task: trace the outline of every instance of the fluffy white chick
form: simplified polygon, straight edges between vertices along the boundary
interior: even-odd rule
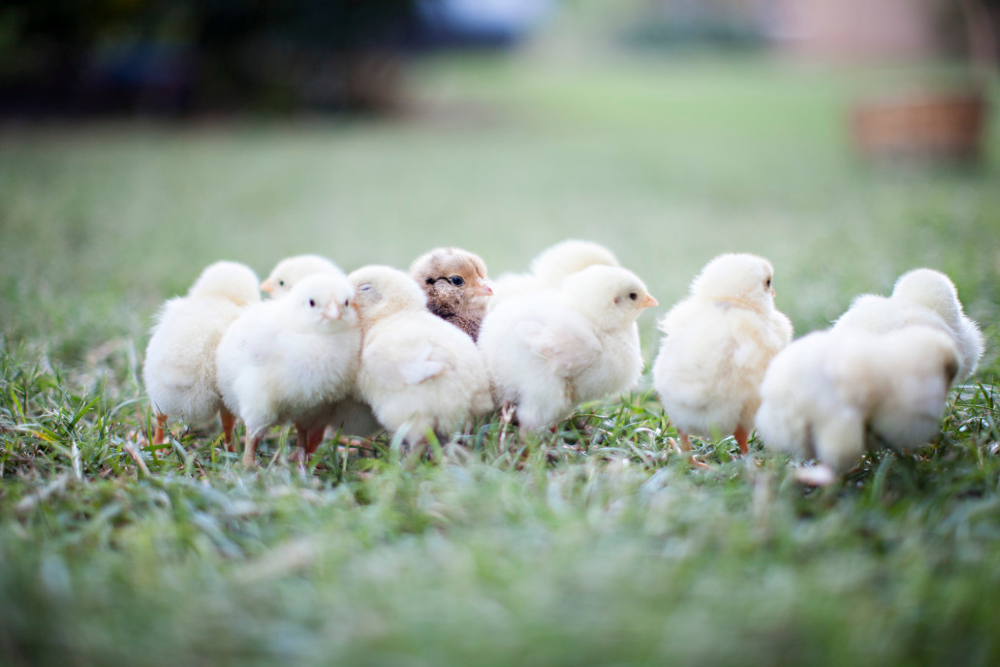
[[[260,289],[269,294],[274,298],[278,298],[290,292],[293,287],[305,277],[319,273],[327,273],[345,277],[343,271],[333,262],[323,257],[316,255],[300,255],[287,258],[279,262],[264,281],[260,285]]]
[[[659,323],[664,336],[654,367],[654,384],[667,414],[679,431],[681,451],[690,451],[689,434],[710,435],[714,432],[734,435],[742,454],[748,453],[747,441],[754,425],[754,417],[760,402],[759,388],[770,360],[791,340],[792,326],[788,318],[774,308],[773,267],[763,258],[748,254],[724,254],[711,260],[693,280],[688,297],[674,306]]]
[[[960,362],[952,338],[938,329],[919,325],[880,335],[853,329],[816,332],[796,341],[776,356],[766,374],[761,390],[762,402],[756,418],[757,429],[766,446],[798,457],[819,459],[820,467],[801,472],[801,479],[813,484],[826,484],[858,463],[870,439],[905,451],[925,443],[937,432],[949,389]]]
[[[955,287],[947,275],[929,268],[919,268],[903,274],[897,281],[890,297],[863,295],[854,300],[849,310],[838,319],[834,328],[839,330],[850,328],[879,334],[914,325],[925,325],[940,329],[951,335],[959,351],[960,365],[956,381],[962,381],[973,374],[984,351],[983,337],[976,323],[965,315]]]
[[[495,399],[506,407],[513,406],[522,430],[537,430],[551,426],[569,415],[577,405],[628,390],[637,382],[643,368],[636,320],[643,310],[657,304],[637,275],[619,267],[591,266],[566,277],[559,289],[549,289],[509,299],[488,314],[483,323],[479,341],[493,384]]]
[[[488,376],[482,356],[471,338],[461,330],[428,311],[424,292],[407,273],[385,266],[367,266],[352,272],[349,278],[356,291],[356,305],[363,332],[363,342],[357,386],[363,399],[371,406],[380,423],[393,433],[405,428],[404,439],[408,445],[415,446],[424,442],[428,431],[446,437],[468,426],[474,418],[489,413],[493,408]]]
[[[504,274],[493,283],[494,296],[488,303],[488,309],[492,309],[503,299],[551,288],[558,288],[565,278],[588,267],[597,265],[618,267],[620,264],[614,254],[608,249],[597,243],[589,241],[569,239],[549,247],[532,260],[529,274]]]
[[[152,445],[163,444],[168,417],[175,417],[195,426],[205,423],[221,413],[225,443],[231,442],[234,417],[223,405],[216,382],[215,361],[216,348],[225,331],[247,305],[260,301],[256,276],[250,268],[234,262],[216,262],[205,269],[184,297],[178,297],[167,301],[158,315],[146,352],[143,379],[157,422]]]
[[[218,382],[225,405],[245,422],[246,438],[243,460],[246,467],[254,465],[257,447],[267,428],[274,424],[292,422],[297,428],[298,446],[310,455],[322,439],[326,426],[330,423],[333,405],[348,396],[357,371],[361,340],[357,314],[351,306],[353,289],[345,277],[321,272],[301,279],[285,297],[260,303],[246,310],[229,328],[219,345],[217,355]]]
[[[279,298],[287,293],[305,277],[319,273],[327,273],[347,278],[339,267],[328,259],[315,255],[300,255],[285,259],[278,263],[269,276],[261,285],[261,290],[270,293],[273,298]],[[332,408],[330,428],[334,431],[339,431],[344,435],[370,437],[380,430],[380,426],[369,406],[361,401],[353,387],[349,395]]]

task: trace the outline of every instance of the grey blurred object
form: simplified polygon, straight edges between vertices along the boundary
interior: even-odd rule
[[[419,29],[418,43],[424,47],[498,47],[503,48],[515,46],[532,33],[550,17],[556,6],[555,0],[418,0],[416,6]]]
[[[696,46],[731,48],[762,47],[768,43],[772,0],[649,0],[639,4],[638,11],[633,11],[636,15],[624,32],[623,38],[626,45],[645,50],[666,50]]]

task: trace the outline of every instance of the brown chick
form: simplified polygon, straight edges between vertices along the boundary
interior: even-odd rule
[[[431,312],[465,332],[475,341],[478,337],[480,325],[486,311],[486,300],[493,292],[487,281],[485,263],[479,256],[458,248],[438,248],[418,257],[410,266],[410,274],[423,290],[427,298],[427,307]]]

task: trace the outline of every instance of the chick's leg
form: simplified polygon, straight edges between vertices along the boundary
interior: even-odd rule
[[[734,437],[739,447],[741,454],[745,456],[748,454],[748,433],[742,426],[738,426],[734,433]]]
[[[513,424],[514,416],[515,409],[513,404],[509,401],[505,401],[501,409],[501,423],[504,425]]]
[[[242,462],[245,468],[251,468],[255,466],[256,462],[256,453],[257,447],[263,435],[264,429],[260,429],[253,432],[249,429],[247,429],[245,440],[245,444]]]
[[[309,429],[296,423],[295,427],[296,431],[296,449],[289,457],[291,461],[300,462],[304,462],[307,457],[309,434]]]
[[[500,434],[498,444],[500,451],[506,451],[507,426],[512,425],[514,418],[514,405],[509,401],[505,401],[502,406],[500,412]]]
[[[235,447],[232,442],[233,438],[233,432],[235,425],[236,417],[223,406],[220,410],[220,414],[223,430],[224,442],[227,446],[228,451],[232,452],[235,451]]]
[[[678,430],[681,445],[677,448],[678,452],[686,456],[689,462],[696,467],[708,469],[711,466],[701,461],[691,453],[691,447],[688,433]]]
[[[320,426],[312,429],[308,431],[306,439],[306,450],[307,458],[312,456],[312,455],[318,448],[323,441],[325,436],[326,430],[326,426]]]
[[[337,442],[344,447],[354,447],[374,451],[370,444],[370,441],[360,437],[353,437],[341,434],[337,439]]]
[[[155,428],[153,437],[150,444],[154,446],[162,445],[165,440],[165,429],[168,416],[164,414],[157,414],[156,417],[157,424]]]

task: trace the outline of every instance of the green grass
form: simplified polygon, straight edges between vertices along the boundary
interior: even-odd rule
[[[875,170],[855,161],[846,139],[846,108],[863,91],[956,76],[949,66],[821,71],[769,62],[583,60],[527,54],[513,60],[429,61],[413,73],[420,111],[393,122],[310,120],[174,126],[125,124],[4,130],[0,151],[0,664],[811,664],[996,664],[1000,659],[1000,474],[997,342],[1000,307],[1000,138],[995,131],[980,170]],[[983,324],[990,346],[979,374],[951,399],[939,439],[915,457],[877,453],[836,487],[808,492],[793,481],[785,459],[759,449],[743,461],[731,439],[700,445],[713,470],[693,471],[667,445],[673,431],[649,392],[586,408],[557,435],[499,446],[498,423],[484,423],[460,445],[446,445],[429,461],[409,459],[383,439],[374,458],[337,457],[327,444],[307,475],[287,462],[289,435],[277,431],[263,448],[260,471],[249,473],[218,447],[219,431],[182,432],[167,455],[138,469],[129,451],[142,446],[149,411],[137,379],[151,317],[163,299],[184,291],[205,264],[223,257],[245,261],[263,275],[282,256],[307,251],[324,253],[350,269],[373,261],[402,266],[435,244],[458,244],[483,254],[493,275],[522,268],[541,247],[570,236],[604,242],[644,279],[664,308],[681,297],[696,270],[719,251],[761,252],[775,264],[778,303],[802,333],[825,326],[861,291],[887,292],[898,274],[920,265],[952,274],[969,313]],[[640,321],[646,359],[656,350],[653,316]]]

